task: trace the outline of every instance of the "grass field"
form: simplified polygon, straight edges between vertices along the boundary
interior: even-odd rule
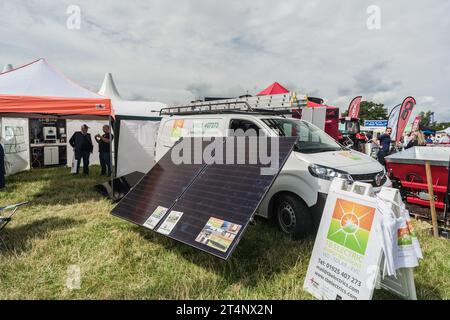
[[[0,250],[0,299],[312,299],[302,288],[303,282],[313,244],[313,240],[293,241],[284,236],[268,222],[258,218],[256,225],[249,227],[230,260],[226,262],[109,215],[113,205],[93,190],[94,185],[103,180],[98,176],[99,168],[94,166],[90,178],[70,176],[68,168],[45,169],[22,173],[7,178],[7,189],[0,192],[0,206],[21,201],[32,201],[20,210],[2,234],[10,250]],[[428,235],[429,224],[416,222],[425,258],[415,270],[415,280],[419,299],[450,299],[450,241],[442,239],[434,239]],[[71,265],[79,266],[81,273],[81,289],[69,290],[66,285],[68,269]],[[388,292],[377,291],[375,299],[394,298]]]

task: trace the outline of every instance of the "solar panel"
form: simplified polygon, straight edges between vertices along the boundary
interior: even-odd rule
[[[165,232],[169,237],[224,259],[228,259],[268,190],[274,181],[279,171],[292,150],[296,138],[280,138],[279,164],[271,175],[261,175],[261,168],[265,166],[258,160],[255,164],[209,164],[195,180],[189,189],[173,207],[172,212],[182,213],[182,215],[170,233]],[[252,155],[247,146],[244,154],[247,163]],[[258,152],[255,148],[254,153]]]
[[[123,198],[113,210],[112,214],[139,225],[143,225],[147,222],[146,227],[153,229],[155,225],[164,215],[166,210],[172,207],[175,202],[189,185],[204,166],[204,163],[179,165],[175,164],[171,159],[171,152],[167,152],[130,192]],[[150,217],[154,214],[153,218]]]
[[[174,165],[169,157],[170,151],[157,164],[173,171],[172,175],[167,174],[165,178],[183,176],[176,184],[171,183],[169,188],[163,187],[162,183],[154,184],[150,176],[158,177],[160,169],[155,174],[150,171],[141,187],[129,193],[124,199],[120,210],[114,209],[113,213],[127,219],[156,231],[171,238],[224,259],[228,259],[270,187],[273,183],[292,150],[297,138],[284,137],[280,138],[267,138],[267,154],[272,154],[271,145],[272,139],[276,139],[279,144],[277,160],[273,169],[269,174],[262,174],[261,168],[269,167],[259,158],[260,148],[251,138],[245,137],[245,144],[238,148],[238,143],[236,139],[228,138],[221,138],[220,147],[213,152],[213,156],[217,155],[219,149],[229,160],[222,163],[203,164],[193,167],[189,165]],[[160,195],[165,191],[163,199],[159,200],[155,196]],[[232,145],[234,151],[230,158],[230,145]],[[175,188],[179,184],[184,184],[184,188]],[[203,152],[208,144],[203,143]],[[135,200],[139,200],[139,205],[134,204]],[[239,164],[238,159],[246,164]],[[154,211],[153,218],[150,216]]]

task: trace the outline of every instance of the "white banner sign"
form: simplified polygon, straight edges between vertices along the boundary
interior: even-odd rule
[[[376,200],[370,196],[371,189],[370,185],[354,183],[352,191],[344,191],[343,182],[336,179],[331,185],[324,210],[304,284],[304,288],[319,299],[340,299],[344,300],[371,299],[377,278],[382,252],[381,247],[374,230],[380,218],[376,206]]]
[[[28,119],[16,118],[0,118],[0,141],[3,145],[5,153],[5,167],[7,175],[11,175],[21,171],[28,170],[30,166],[29,139],[29,134]]]

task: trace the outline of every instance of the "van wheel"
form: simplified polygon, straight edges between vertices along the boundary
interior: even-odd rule
[[[287,194],[283,194],[276,200],[274,208],[275,208],[275,217],[278,225],[282,232],[296,239],[304,238],[312,234],[313,224],[309,209],[304,202],[294,195]]]

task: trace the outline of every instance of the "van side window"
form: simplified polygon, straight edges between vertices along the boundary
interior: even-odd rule
[[[241,133],[243,132],[245,136],[258,136],[260,128],[254,123],[248,120],[238,119],[231,119],[229,129],[234,131],[238,130],[242,130]]]

